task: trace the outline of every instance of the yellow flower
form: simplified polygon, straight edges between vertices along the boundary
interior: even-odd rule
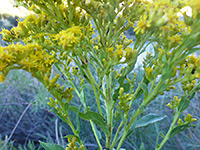
[[[174,35],[170,37],[166,38],[168,39],[174,44],[179,44],[177,43],[181,44],[182,42],[181,43],[181,39],[180,35],[176,35],[178,34]]]
[[[148,75],[151,75],[153,71],[151,67],[147,67],[149,68],[145,68],[145,72],[146,71]]]
[[[147,20],[147,16],[145,13],[144,16],[141,16],[139,21],[137,23],[137,27],[133,30],[137,32],[136,33],[137,35],[140,31],[142,35],[143,34],[145,30],[151,26],[150,22],[151,23],[152,22]]]
[[[84,36],[84,35],[81,30],[82,28],[78,26],[73,26],[75,27],[69,28],[70,29],[60,31],[54,38],[56,39],[54,40],[58,40],[58,44],[61,46],[64,46],[66,48],[73,48],[75,45],[76,44],[80,42],[82,37]]]
[[[114,55],[117,56],[118,60],[120,60],[123,56],[124,55],[123,50],[123,46],[121,45],[116,45],[116,49]]]

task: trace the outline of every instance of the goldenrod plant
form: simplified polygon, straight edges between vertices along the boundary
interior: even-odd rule
[[[59,117],[71,127],[73,135],[65,135],[69,143],[65,150],[86,149],[84,142],[79,135],[81,127],[78,120],[75,125],[72,118],[69,117],[69,112],[77,114],[77,118],[84,119],[90,123],[97,143],[100,150],[105,149],[115,149],[119,150],[126,139],[130,134],[134,134],[134,128],[141,127],[162,120],[163,116],[152,114],[142,117],[146,107],[159,95],[167,94],[170,90],[174,90],[179,86],[182,90],[181,95],[174,95],[174,99],[166,105],[174,111],[171,121],[171,125],[166,133],[161,135],[155,146],[155,150],[160,150],[171,137],[188,128],[196,125],[192,125],[196,120],[192,115],[188,114],[186,118],[182,118],[181,113],[186,110],[195,94],[200,89],[200,59],[193,54],[195,52],[199,50],[200,38],[200,5],[199,0],[106,0],[16,0],[18,6],[21,5],[34,12],[18,23],[18,27],[14,27],[10,30],[3,29],[1,33],[5,42],[9,45],[5,47],[0,47],[0,81],[4,83],[9,72],[14,69],[21,69],[31,73],[33,77],[40,81],[46,88],[52,96],[49,100],[48,104]],[[127,76],[133,72],[139,57],[142,53],[146,53],[146,50],[149,45],[153,45],[153,52],[146,55],[143,61],[143,65],[144,71],[143,78],[138,85],[135,81],[137,75],[136,71],[131,78]],[[85,96],[86,87],[93,91],[93,101],[99,110],[95,112],[88,104],[88,100]],[[57,145],[40,142],[45,149],[61,150],[65,148]],[[135,34],[136,41],[127,38],[123,33],[132,27]],[[72,105],[74,94],[79,98],[81,105],[77,106]],[[142,97],[143,99],[139,107],[135,106],[133,102]],[[188,6],[192,11],[191,16],[182,10]],[[104,134],[105,140],[100,140],[99,133],[99,129]],[[60,73],[54,74],[53,69],[57,68]],[[58,80],[62,80],[65,85],[59,85]],[[79,81],[79,86],[73,83]],[[140,149],[145,149],[143,143]]]

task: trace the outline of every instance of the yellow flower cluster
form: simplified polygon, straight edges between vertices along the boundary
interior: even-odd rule
[[[124,111],[125,114],[127,114],[130,108],[129,103],[132,99],[134,95],[132,94],[126,93],[128,94],[124,94],[124,89],[122,86],[119,91],[119,97],[118,97],[120,101],[119,101],[118,105],[119,103],[119,109],[123,111]]]
[[[136,33],[137,35],[140,31],[142,35],[143,33],[144,35],[145,30],[147,30],[151,25],[151,21],[149,21],[147,20],[147,16],[145,13],[144,16],[140,16],[140,19],[137,23],[137,28],[136,26],[134,30]]]
[[[192,90],[195,86],[195,85],[197,81],[195,80],[200,78],[200,68],[199,63],[200,65],[200,58],[198,57],[196,57],[193,55],[190,56],[188,56],[182,63],[178,69],[179,71],[179,77],[181,78],[185,77],[184,78],[181,83],[182,83],[182,87],[184,91],[184,92],[188,92]]]
[[[12,44],[8,46],[4,47],[0,47],[0,61],[1,67],[0,65],[1,82],[4,82],[5,78],[5,77],[11,69],[22,69],[34,74],[38,72],[39,72],[43,75],[50,71],[52,67],[53,63],[55,63],[56,62],[55,55],[51,55],[49,54],[44,50],[43,50],[41,46],[37,44],[30,44],[24,45],[17,43],[19,44]]]
[[[177,124],[179,127],[180,125],[189,124],[197,120],[196,118],[193,118],[193,116],[191,114],[187,114],[187,116],[184,118],[184,121],[181,119],[178,120]],[[186,121],[184,122],[184,121]]]
[[[114,47],[108,47],[106,50],[107,54],[108,53],[110,61],[111,60],[113,60],[113,57],[118,63],[123,57],[127,58],[121,63],[129,63],[130,61],[132,62],[133,60],[134,62],[137,56],[137,51],[130,47],[124,48],[124,45],[118,45],[114,46],[116,47],[114,51]]]
[[[150,67],[146,68],[144,68],[146,72],[146,76],[148,80],[151,80],[152,76],[153,69]]]
[[[58,45],[61,46],[63,46],[64,50],[71,49],[78,43],[82,42],[81,41],[84,37],[84,35],[81,30],[81,27],[77,26],[73,26],[72,28],[68,28],[67,30],[63,30],[58,33],[55,37],[55,41],[56,40],[58,41]]]
[[[68,138],[68,141],[69,143],[65,150],[85,150],[85,149],[84,145],[81,145],[78,149],[78,146],[76,144],[76,137],[72,137],[74,138]]]
[[[51,30],[53,29],[51,28],[49,28],[51,23],[50,23],[48,15],[43,12],[42,13],[38,15],[34,14],[31,14],[24,19],[23,21],[19,21],[17,27],[13,27],[10,31],[6,29],[2,30],[3,40],[7,41],[8,42],[23,40],[24,38],[28,38],[28,36],[30,40],[34,39],[34,38],[29,36],[33,35],[36,36],[36,34],[42,34],[46,32],[44,31]],[[52,24],[51,26],[53,26]]]
[[[172,99],[170,104],[169,102],[166,106],[167,106],[172,109],[175,110],[178,106],[181,100],[181,99],[178,98],[178,96],[174,96],[174,97],[173,101]]]

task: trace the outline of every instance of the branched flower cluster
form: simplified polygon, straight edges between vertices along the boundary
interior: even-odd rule
[[[77,131],[68,113],[70,110],[81,118],[90,122],[96,140],[100,149],[103,149],[101,143],[104,142],[107,149],[112,149],[117,146],[117,150],[119,150],[135,124],[139,127],[139,118],[148,104],[152,102],[159,94],[164,94],[171,90],[173,90],[180,84],[184,95],[176,97],[167,104],[174,112],[171,125],[167,133],[163,138],[161,143],[157,145],[156,150],[160,150],[170,137],[191,126],[192,122],[197,121],[189,113],[183,120],[179,119],[180,114],[189,106],[190,101],[199,89],[200,84],[199,80],[200,76],[200,59],[191,54],[199,50],[200,38],[200,3],[196,0],[156,0],[152,1],[144,0],[16,0],[17,5],[22,5],[32,11],[32,14],[28,16],[22,21],[18,20],[18,26],[9,30],[3,29],[1,33],[8,46],[0,47],[0,82],[5,82],[7,74],[14,69],[22,69],[29,72],[45,86],[52,96],[49,100],[48,104],[57,115],[70,126],[74,134],[72,139],[69,139],[69,146],[65,149],[85,149],[84,144],[80,136],[79,122],[77,125]],[[141,76],[142,80],[137,84],[135,79],[138,75],[134,69],[140,55],[146,51],[149,45],[153,46],[152,52],[147,54],[143,61],[144,74]],[[92,104],[97,106],[98,111],[91,110],[85,92],[85,87],[92,91]],[[135,41],[124,36],[124,32],[133,27]],[[105,140],[99,140],[96,124],[105,134]],[[187,6],[192,9],[192,15],[188,16],[182,9]],[[74,94],[80,102],[80,106],[78,109],[73,103]],[[139,107],[135,106],[133,102],[139,99],[143,99]],[[113,132],[116,125],[117,131]],[[115,120],[121,122],[116,124]],[[182,19],[178,14],[183,15]],[[120,116],[122,119],[115,119]],[[76,144],[82,145],[79,148]],[[117,115],[112,114],[117,111]]]

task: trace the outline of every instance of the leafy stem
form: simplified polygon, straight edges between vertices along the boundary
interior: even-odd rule
[[[174,115],[173,120],[169,129],[167,133],[164,138],[160,144],[161,145],[159,145],[154,149],[156,150],[160,150],[166,142],[168,140],[169,140],[171,132],[173,129],[180,115],[180,113],[178,110],[176,114],[175,112],[175,117]]]

